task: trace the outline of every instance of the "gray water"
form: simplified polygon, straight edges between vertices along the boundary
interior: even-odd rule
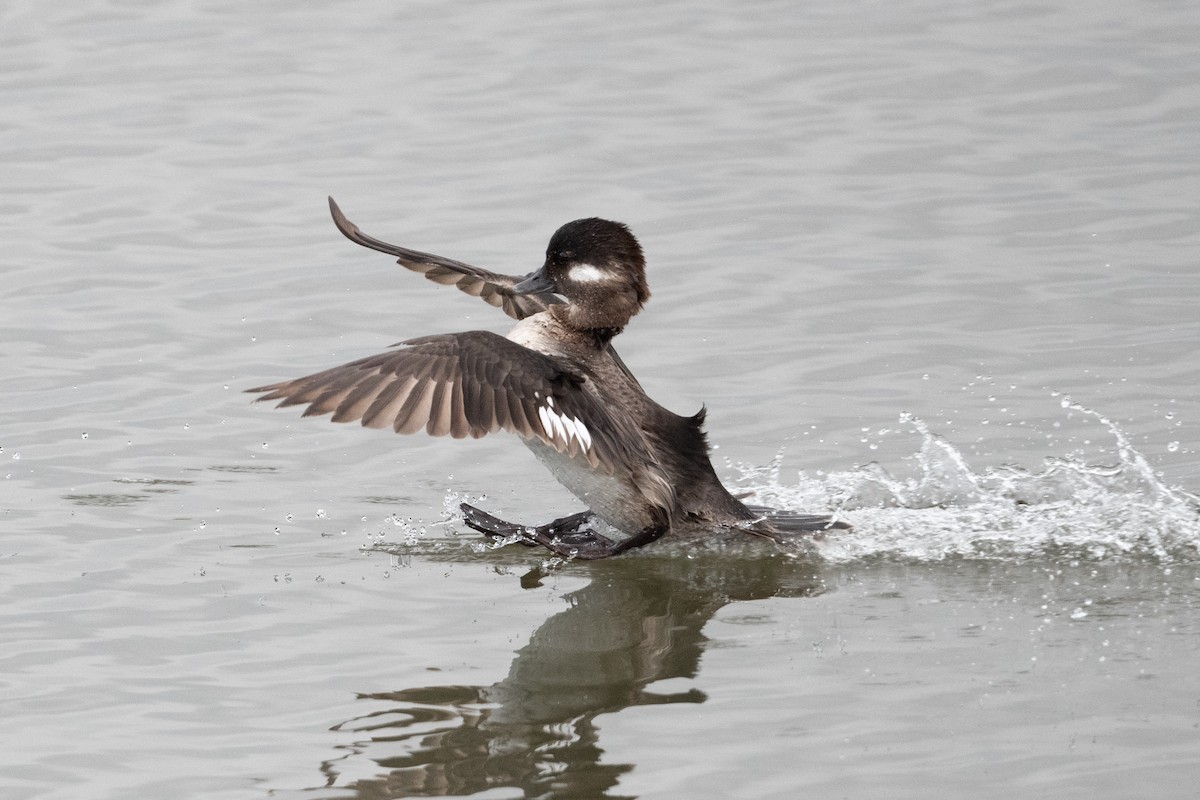
[[[0,8],[0,372],[0,793],[6,798],[746,797],[1195,797],[1200,757],[1200,502],[1200,271],[1200,7],[1193,3],[394,3],[14,2]],[[750,542],[689,546],[667,542],[610,562],[558,564],[522,547],[488,551],[452,512],[462,497],[509,518],[540,522],[578,508],[514,439],[406,439],[251,405],[242,389],[350,360],[419,334],[507,325],[501,313],[345,242],[328,221],[327,193],[374,236],[513,274],[536,268],[549,234],[565,220],[597,214],[630,223],[648,252],[653,300],[617,342],[624,358],[656,399],[686,414],[707,403],[718,472],[765,504],[840,513],[857,527],[821,542],[817,560]]]

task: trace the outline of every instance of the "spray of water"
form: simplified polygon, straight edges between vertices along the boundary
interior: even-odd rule
[[[930,562],[951,557],[1002,559],[1051,556],[1092,560],[1120,557],[1146,557],[1165,562],[1200,562],[1200,497],[1164,483],[1118,425],[1099,413],[1064,398],[1063,407],[1092,418],[1105,427],[1115,442],[1116,463],[1105,465],[1090,464],[1073,457],[1049,457],[1038,471],[1009,466],[972,469],[958,447],[931,431],[925,422],[909,413],[900,415],[920,443],[910,460],[915,468],[913,477],[898,478],[876,462],[849,471],[809,475],[801,471],[795,484],[780,479],[780,459],[765,467],[736,466],[742,473],[740,484],[755,493],[751,501],[778,508],[832,508],[856,526],[852,532],[828,536],[819,546],[824,558],[837,562],[876,557]]]

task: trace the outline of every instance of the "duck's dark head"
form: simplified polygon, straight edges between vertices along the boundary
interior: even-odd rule
[[[626,226],[620,223],[597,218],[587,218],[565,224],[551,237],[543,267],[512,288],[513,293],[552,292],[566,298],[568,304],[551,308],[565,323],[579,330],[611,331],[609,336],[617,334],[649,299],[650,294],[645,275],[645,260],[639,243]]]

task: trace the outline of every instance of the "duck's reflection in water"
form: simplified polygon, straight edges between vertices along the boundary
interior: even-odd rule
[[[821,583],[812,560],[791,558],[765,546],[756,557],[723,558],[710,554],[694,559],[671,559],[647,556],[594,563],[579,568],[592,582],[566,597],[570,607],[548,619],[516,655],[508,676],[494,685],[414,687],[360,697],[392,706],[347,721],[337,728],[362,733],[365,737],[322,766],[330,785],[354,799],[426,796],[460,796],[505,787],[516,790],[496,797],[612,798],[620,775],[635,765],[602,763],[595,718],[635,705],[705,702],[705,695],[696,689],[675,693],[656,693],[646,687],[666,679],[695,677],[706,642],[701,629],[726,603],[775,597],[803,597],[820,593]],[[350,763],[365,757],[373,764]]]

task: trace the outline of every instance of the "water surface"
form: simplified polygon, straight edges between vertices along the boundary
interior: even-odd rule
[[[104,2],[52,6],[16,1],[0,11],[0,203],[4,391],[0,393],[0,680],[5,738],[0,784],[6,797],[795,797],[800,791],[859,798],[909,796],[1193,797],[1200,696],[1196,626],[1200,415],[1196,256],[1200,223],[1200,11],[1191,3],[589,4]],[[437,331],[506,327],[496,310],[427,282],[340,238],[326,216],[328,193],[370,234],[512,274],[536,268],[550,232],[572,217],[603,215],[630,223],[649,255],[653,301],[618,340],[622,356],[660,402],[687,414],[706,402],[719,473],[765,503],[843,514],[856,531],[822,541],[818,560],[748,542],[661,546],[604,564],[554,564],[523,548],[486,552],[451,512],[464,496],[510,518],[540,522],[578,507],[515,441],[402,439],[251,405],[242,389],[370,354],[398,340]]]

